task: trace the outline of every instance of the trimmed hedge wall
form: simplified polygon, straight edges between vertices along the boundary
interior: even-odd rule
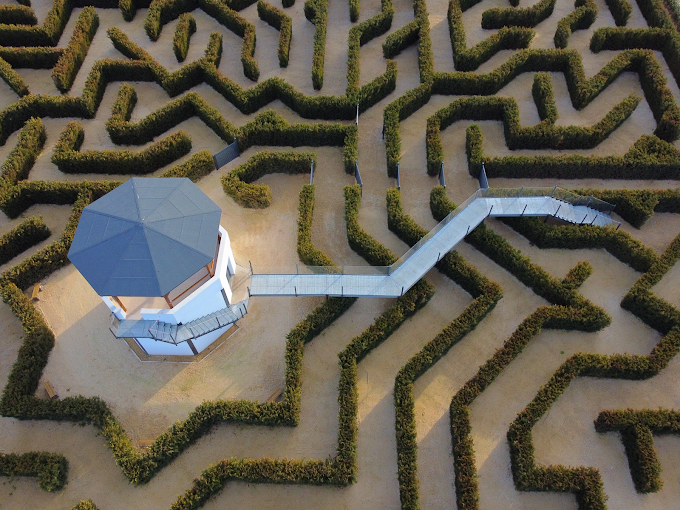
[[[63,48],[41,47],[0,47],[0,57],[8,63],[14,68],[52,69],[66,49]]]
[[[110,116],[106,123],[106,128],[113,142],[117,144],[132,144],[137,145],[147,143],[160,136],[180,123],[196,115],[222,139],[228,142],[233,141],[238,129],[223,118],[217,109],[211,106],[196,93],[192,92],[170,102],[135,123],[128,121],[137,102],[137,95],[133,87],[128,84],[123,84],[120,88]]]
[[[57,88],[64,94],[69,91],[82,64],[88,52],[90,45],[99,26],[99,18],[94,8],[89,6],[84,8],[79,16],[74,29],[72,37],[66,49],[62,54],[52,71],[52,78]]]
[[[547,155],[490,157],[483,154],[483,135],[478,125],[470,125],[466,131],[466,149],[468,161],[468,172],[474,177],[478,177],[483,162],[488,177],[527,178],[551,178],[574,179],[594,178],[607,179],[680,179],[680,152],[672,145],[654,136],[643,135],[624,156],[583,156],[576,154],[555,156]],[[436,144],[432,143],[432,160],[436,162],[439,155]],[[433,127],[432,140],[437,141],[436,132]],[[432,168],[429,164],[428,158],[428,169]]]
[[[241,206],[249,208],[265,208],[269,206],[272,198],[271,189],[265,184],[250,184],[265,175],[275,173],[297,174],[310,172],[310,164],[316,163],[316,154],[307,152],[275,152],[263,151],[249,158],[247,162],[239,166],[221,178],[224,192],[237,202]]]
[[[44,221],[41,217],[30,217],[11,230],[0,237],[0,265],[5,264],[29,248],[48,238],[51,233]]]
[[[432,94],[449,95],[490,95],[496,93],[521,73],[541,71],[564,72],[573,106],[578,109],[584,108],[622,73],[630,71],[638,73],[647,100],[657,121],[656,136],[666,141],[674,141],[680,134],[680,111],[669,88],[663,70],[651,52],[647,50],[629,50],[619,53],[592,78],[586,78],[580,54],[571,50],[521,50],[511,56],[507,62],[488,74],[458,73],[435,73],[431,82],[427,82],[401,96],[384,109],[384,120],[388,175],[395,178],[400,155],[399,123],[428,102]],[[552,135],[553,131],[548,128],[548,135]],[[470,98],[478,101],[485,98]],[[535,126],[533,131],[541,131]],[[560,128],[571,132],[569,128]],[[574,127],[579,131],[584,128]]]
[[[625,264],[640,272],[646,272],[659,258],[654,251],[647,247],[624,231],[607,228],[585,228],[574,225],[551,226],[536,218],[504,218],[503,222],[528,239],[539,248],[578,249],[591,248],[603,248],[615,257]]]
[[[43,121],[39,118],[31,118],[25,123],[18,136],[18,143],[10,152],[6,159],[0,168],[0,193],[3,194],[8,186],[12,186],[21,180],[27,179],[30,171],[43,147],[46,140],[46,133]]]
[[[532,95],[538,111],[539,117],[542,121],[550,124],[554,124],[558,117],[558,113],[555,101],[551,77],[549,73],[540,72],[535,74],[532,89]]]
[[[0,58],[0,78],[2,78],[17,95],[22,96],[29,94],[29,89],[21,76],[14,70],[10,64]]]
[[[314,195],[315,189],[314,185],[305,184],[300,192],[299,199],[299,213],[298,224],[297,247],[297,252],[300,259],[304,264],[312,266],[331,266],[335,265],[331,259],[323,252],[315,247],[311,237],[312,236],[311,229],[313,220],[314,202]]]
[[[531,431],[533,426],[574,379],[579,376],[643,379],[657,374],[680,349],[680,332],[677,327],[680,313],[651,294],[649,290],[680,257],[680,238],[676,238],[661,258],[654,262],[648,272],[643,275],[621,304],[653,327],[666,334],[648,356],[577,354],[568,359],[512,424],[508,433],[513,475],[518,490],[561,491],[574,492],[580,509],[603,509],[605,497],[599,472],[593,468],[556,466],[540,467],[535,464]],[[573,293],[582,304],[573,301],[566,306],[542,307],[525,320],[506,343],[455,396],[451,405],[451,419],[454,450],[458,507],[469,509],[478,508],[478,495],[469,420],[469,405],[520,351],[528,341],[544,327],[567,329],[597,330],[607,324],[608,316]],[[560,286],[568,292],[585,279],[583,267],[572,271]],[[632,253],[620,258],[631,260],[635,258]],[[625,306],[628,299],[633,306]],[[522,279],[513,269],[509,270]]]
[[[178,62],[183,62],[186,58],[188,53],[191,37],[196,31],[196,22],[194,17],[188,13],[184,13],[179,16],[179,20],[176,26],[173,38],[173,50]]]
[[[350,247],[360,255],[370,264],[374,266],[388,266],[397,261],[397,257],[387,248],[364,231],[359,224],[358,219],[358,214],[361,197],[361,189],[359,185],[344,186],[345,206],[345,217],[347,225],[347,236]]]
[[[388,31],[391,27],[394,11],[391,0],[381,0],[382,9],[381,13],[351,28],[348,37],[348,49],[347,78],[348,84],[346,90],[346,95],[353,98],[358,96],[359,92],[360,65],[359,63],[360,47],[377,37]]]
[[[243,39],[241,51],[241,59],[245,76],[256,82],[260,75],[257,63],[253,57],[255,50],[256,41],[255,26],[239,15],[237,11],[251,4],[256,0],[247,0],[221,3],[217,0],[154,0],[149,8],[144,24],[145,31],[152,41],[156,41],[160,35],[163,25],[177,18],[182,14],[200,7],[210,16]]]
[[[390,34],[386,38],[383,44],[383,55],[387,60],[395,57],[405,49],[418,41],[420,30],[420,25],[418,20],[413,20]]]
[[[644,493],[656,492],[662,488],[663,482],[660,477],[661,467],[655,452],[652,434],[680,434],[680,413],[676,411],[663,409],[654,410],[648,409],[637,410],[628,409],[624,410],[609,410],[601,411],[594,423],[597,432],[609,432],[616,431],[620,432],[628,460],[630,470],[637,492]]]
[[[479,120],[499,120],[503,122],[506,144],[511,150],[524,149],[560,149],[593,148],[603,141],[631,115],[641,99],[631,95],[617,105],[592,127],[568,126],[569,127],[556,126],[550,122],[542,122],[535,126],[521,127],[518,105],[514,99],[501,97],[474,97],[457,99],[447,106],[439,110],[427,120],[426,144],[427,148],[427,167],[429,175],[437,175],[444,157],[440,131],[462,119]]]
[[[462,12],[460,0],[450,0],[447,13],[451,43],[455,67],[457,71],[473,71],[501,50],[512,50],[528,48],[535,34],[533,30],[521,27],[503,27],[496,33],[490,36],[470,49],[467,48],[465,29],[462,19]]]
[[[26,121],[35,116],[44,116],[56,118],[71,117],[91,118],[95,115],[108,83],[112,81],[156,81],[172,96],[203,82],[208,83],[245,114],[253,113],[277,98],[305,118],[336,119],[353,119],[356,113],[355,98],[332,96],[305,96],[278,78],[272,78],[253,88],[245,91],[217,70],[216,63],[221,55],[221,38],[218,33],[212,35],[204,58],[185,66],[172,74],[151,59],[146,52],[133,43],[119,30],[114,27],[108,31],[115,47],[134,60],[119,60],[101,59],[94,64],[88,77],[81,97],[29,95],[12,104],[0,113],[0,145],[4,143],[11,133],[21,128]],[[361,88],[357,100],[360,104],[360,111],[365,111],[393,91],[396,84],[396,64],[388,61],[387,72]],[[221,115],[218,122],[225,123]]]
[[[22,476],[38,477],[39,487],[43,490],[50,492],[61,490],[66,484],[68,469],[68,462],[64,455],[45,452],[32,452],[23,454],[8,454],[0,453],[0,475],[9,477]]]
[[[628,0],[605,0],[607,5],[608,6],[617,26],[625,26],[633,10],[632,6]]]
[[[36,25],[38,21],[33,10],[30,6],[18,5],[4,4],[0,6],[0,24],[15,25]]]
[[[207,175],[215,169],[214,161],[211,152],[204,150],[194,154],[185,162],[175,166],[166,171],[161,177],[186,177],[190,179],[194,182]]]
[[[80,148],[84,140],[84,131],[80,122],[72,121],[67,124],[56,145],[51,161],[64,173],[130,174],[142,175],[150,173],[189,153],[191,149],[191,140],[185,132],[180,131],[168,137],[137,153],[125,150],[90,150],[81,152]]]
[[[553,12],[556,0],[541,0],[532,7],[524,8],[495,8],[487,10],[482,13],[482,18],[481,25],[483,29],[498,29],[504,27],[533,27],[550,16]]]
[[[304,5],[304,10],[305,16],[309,21],[315,25],[315,30],[313,47],[312,70],[312,82],[315,90],[320,90],[323,86],[324,68],[327,18],[328,4],[328,0],[307,0]]]
[[[554,44],[556,48],[566,48],[570,37],[573,31],[587,29],[593,24],[598,14],[599,10],[596,4],[591,0],[576,0],[575,5],[576,9],[558,22],[557,28],[554,37]]]
[[[90,500],[81,500],[78,504],[71,509],[72,510],[98,510],[98,509],[94,503]]]
[[[259,0],[257,4],[258,14],[260,18],[271,26],[280,31],[279,40],[277,53],[280,67],[288,67],[290,47],[292,34],[292,18],[284,12],[263,0]]]

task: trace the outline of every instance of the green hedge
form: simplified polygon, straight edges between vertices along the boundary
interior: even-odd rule
[[[444,157],[441,130],[462,119],[479,120],[499,120],[503,122],[506,144],[511,150],[524,149],[543,149],[547,148],[558,149],[593,148],[602,142],[630,116],[639,103],[640,98],[631,95],[616,106],[602,119],[591,127],[569,126],[556,126],[550,122],[542,122],[534,126],[524,127],[520,124],[519,107],[514,99],[501,97],[473,97],[457,99],[447,106],[439,110],[427,120],[426,137],[428,174],[433,175],[437,174]]]
[[[427,5],[425,0],[414,0],[414,19],[418,22],[419,26],[418,45],[417,49],[418,55],[418,67],[420,75],[420,81],[422,84],[431,82],[434,74],[434,58],[431,44],[429,15],[427,9]]]
[[[556,0],[541,0],[532,7],[524,8],[495,8],[487,10],[482,13],[482,20],[481,24],[483,29],[499,29],[503,27],[533,27],[550,16],[553,12]]]
[[[23,454],[8,454],[0,453],[0,475],[9,477],[22,476],[38,477],[39,487],[43,490],[50,492],[61,490],[66,484],[68,469],[68,462],[64,455],[45,452],[32,452]]]
[[[215,169],[214,161],[211,152],[204,150],[194,154],[185,162],[175,166],[166,171],[161,177],[186,177],[190,179],[194,182],[207,175]]]
[[[624,410],[609,410],[601,411],[594,423],[597,432],[609,432],[616,431],[620,432],[628,460],[630,470],[637,492],[644,493],[656,492],[662,488],[663,484],[660,476],[661,466],[656,455],[652,434],[680,434],[680,413],[676,411],[663,409],[654,410],[648,409],[637,410],[628,409]]]
[[[12,90],[19,96],[26,96],[30,92],[22,77],[14,70],[10,64],[0,58],[0,78],[7,83]]]
[[[0,24],[15,25],[36,25],[38,21],[33,10],[29,6],[4,4],[0,6]]]
[[[290,124],[272,109],[257,115],[254,120],[242,127],[237,134],[239,149],[242,153],[253,145],[273,145],[297,147],[302,146],[343,146],[343,162],[346,173],[354,173],[354,163],[358,156],[358,142],[356,125],[331,124],[310,124],[306,123]]]
[[[628,0],[606,0],[606,3],[609,8],[617,26],[625,26],[632,12],[632,6]]]
[[[84,131],[79,121],[72,121],[67,124],[56,145],[51,161],[64,173],[130,174],[148,174],[189,153],[191,149],[191,140],[185,132],[180,131],[166,138],[139,152],[108,150],[99,151],[91,150],[81,152],[80,148],[84,140]]]
[[[664,300],[653,294],[652,288],[680,258],[680,239],[676,237],[657,261],[635,284],[624,297],[621,304],[623,308],[630,311],[651,327],[662,333],[667,334],[673,330],[680,322],[680,311]]]
[[[673,196],[673,201],[677,202],[678,198],[676,193],[658,190],[646,190],[620,189],[616,190],[590,189],[573,190],[583,196],[592,196],[613,204],[616,206],[616,213],[633,226],[639,228],[644,224],[647,219],[653,215],[657,207],[661,210],[660,200],[664,195]]]
[[[94,503],[90,500],[81,500],[78,504],[71,509],[72,510],[98,510],[98,509]]]
[[[397,257],[387,248],[364,231],[359,224],[358,219],[358,214],[361,197],[361,189],[359,185],[344,186],[345,206],[345,217],[347,225],[347,236],[350,247],[365,259],[370,264],[376,266],[388,266],[397,261]]]
[[[103,59],[95,62],[88,77],[81,97],[29,95],[12,104],[0,113],[0,145],[4,143],[11,133],[21,128],[29,118],[45,116],[56,118],[70,117],[93,118],[103,97],[107,84],[111,81],[156,81],[172,96],[203,82],[208,83],[245,114],[253,113],[273,101],[278,99],[305,118],[332,119],[353,119],[356,113],[356,102],[360,103],[360,111],[364,111],[381,100],[395,89],[397,71],[395,62],[388,62],[386,73],[361,88],[357,99],[344,96],[304,96],[279,78],[271,78],[259,85],[245,91],[217,70],[216,63],[221,55],[221,36],[212,33],[205,57],[183,67],[174,73],[170,73],[156,62],[143,50],[133,43],[118,29],[114,27],[108,32],[115,47],[134,60],[118,60]],[[215,120],[222,125],[229,125],[219,113]]]
[[[0,237],[0,265],[5,264],[29,248],[48,238],[51,234],[49,229],[41,217],[30,217],[13,229]]]
[[[0,46],[56,46],[63,31],[70,17],[73,6],[71,0],[55,0],[54,4],[48,12],[42,25],[30,25],[0,24]]]
[[[593,248],[603,248],[625,264],[640,272],[645,272],[659,259],[653,250],[647,247],[624,231],[607,228],[584,228],[577,225],[549,226],[539,218],[504,218],[503,221],[534,244],[540,248],[576,249]]]
[[[309,172],[311,163],[316,163],[316,154],[305,152],[275,152],[263,151],[249,158],[247,162],[239,166],[221,178],[224,192],[237,202],[241,206],[249,208],[265,208],[269,206],[272,198],[271,189],[265,184],[251,184],[256,180],[267,174],[277,173],[296,174]]]
[[[290,47],[292,34],[292,18],[284,12],[263,0],[259,0],[257,4],[258,15],[264,21],[281,32],[280,33],[277,53],[280,67],[288,67]]]
[[[307,0],[304,5],[304,10],[305,16],[309,21],[315,25],[315,30],[313,46],[312,71],[312,82],[315,90],[320,90],[323,86],[324,68],[328,4],[328,0]]]
[[[347,82],[346,95],[349,97],[356,97],[359,92],[360,63],[359,63],[360,47],[377,37],[388,31],[391,27],[394,11],[391,0],[381,0],[382,8],[381,13],[366,20],[351,28],[349,33],[348,42]]]
[[[574,179],[594,178],[603,179],[680,179],[680,152],[672,145],[654,136],[643,135],[624,156],[582,156],[577,154],[554,156],[549,155],[489,157],[483,154],[483,135],[478,125],[470,125],[466,131],[466,149],[468,161],[468,169],[471,176],[478,177],[483,162],[488,177],[525,178],[551,178]],[[440,153],[436,144],[432,143],[432,161],[436,161]],[[437,133],[433,128],[432,140],[438,140]]]
[[[189,48],[191,36],[196,32],[196,22],[194,17],[188,13],[184,13],[179,16],[179,20],[176,26],[173,38],[173,50],[178,62],[182,62],[186,59]]]
[[[147,13],[144,24],[145,31],[152,41],[156,41],[160,35],[163,25],[177,18],[182,14],[200,7],[210,16],[243,39],[241,51],[241,59],[245,76],[255,82],[259,77],[259,71],[257,63],[253,57],[255,50],[256,40],[255,27],[236,11],[254,3],[254,0],[245,0],[236,6],[237,2],[220,2],[216,0],[154,0]]]
[[[64,48],[40,47],[0,47],[0,57],[8,63],[14,68],[52,69],[65,51]]]
[[[241,152],[254,145],[325,146],[344,146],[343,159],[346,171],[351,174],[354,170],[354,162],[358,156],[357,129],[355,125],[330,124],[290,124],[274,111],[269,110],[261,113],[241,128],[237,128],[223,118],[218,110],[208,104],[196,92],[191,92],[169,103],[135,123],[128,122],[136,102],[136,93],[130,85],[123,84],[112,109],[112,114],[106,124],[107,130],[115,144],[139,144],[148,142],[185,120],[195,115],[199,116],[217,135],[227,142],[231,142],[235,136],[239,142],[239,148]],[[380,94],[384,84],[378,84],[375,94]]]
[[[656,135],[664,141],[674,141],[680,134],[680,111],[669,88],[662,69],[651,51],[637,49],[620,52],[592,78],[586,78],[580,54],[571,50],[521,50],[513,54],[508,61],[490,73],[480,74],[458,72],[454,73],[435,73],[431,81],[409,91],[388,105],[384,111],[384,124],[388,175],[394,178],[400,157],[399,123],[428,102],[432,94],[449,95],[491,95],[496,93],[521,73],[541,71],[564,73],[572,103],[576,109],[583,109],[622,73],[630,71],[638,73],[647,100],[657,121]],[[577,126],[562,127],[556,132],[549,126],[535,126],[522,133],[537,134],[541,144],[552,139],[551,144],[560,144],[553,139],[556,133],[565,132],[574,144],[582,133],[588,139],[596,134]],[[632,105],[633,98],[629,98],[612,111],[598,126],[602,129],[610,129]],[[488,98],[469,98],[482,103]],[[605,134],[601,130],[596,137]],[[533,144],[531,140],[522,143]],[[496,102],[502,98],[493,98]],[[474,169],[475,176],[479,169]]]
[[[538,111],[539,117],[542,121],[553,124],[557,121],[558,114],[553,91],[552,80],[549,73],[540,72],[535,74],[532,89],[532,95]]]
[[[576,9],[558,22],[557,28],[554,37],[554,44],[556,48],[566,48],[570,37],[573,31],[587,29],[593,24],[598,14],[599,10],[596,4],[591,0],[576,0],[575,5]]]
[[[299,213],[298,224],[297,247],[297,252],[300,259],[304,264],[312,266],[334,266],[333,261],[323,252],[315,247],[311,237],[312,235],[311,230],[313,218],[314,206],[314,195],[315,189],[314,185],[309,184],[305,184],[300,192],[299,199]]]
[[[43,121],[39,118],[31,118],[25,123],[18,136],[18,143],[10,152],[6,159],[0,168],[0,193],[4,194],[5,189],[9,186],[15,185],[18,181],[27,179],[31,168],[34,164],[37,157],[42,150],[46,139],[46,133]]]
[[[471,48],[467,48],[465,29],[462,19],[462,9],[459,0],[450,0],[447,13],[453,55],[456,71],[473,71],[501,50],[511,50],[527,48],[530,44],[535,34],[533,30],[521,27],[503,27],[497,32]]]
[[[66,49],[62,54],[52,71],[52,78],[57,88],[63,93],[67,92],[71,87],[80,68],[88,52],[90,45],[99,26],[99,18],[94,8],[90,6],[84,8],[79,16],[74,29],[72,37]]]
[[[405,49],[418,41],[420,30],[420,25],[418,20],[414,20],[388,35],[383,44],[383,54],[386,59],[390,59],[395,57]]]
[[[223,118],[217,109],[208,104],[195,92],[191,92],[168,103],[135,123],[129,121],[137,100],[137,96],[133,87],[128,84],[123,84],[120,88],[110,116],[106,123],[106,128],[113,142],[117,144],[133,144],[137,145],[147,143],[184,121],[196,115],[222,139],[228,142],[233,141],[238,129]]]

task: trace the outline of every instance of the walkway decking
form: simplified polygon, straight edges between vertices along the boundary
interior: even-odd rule
[[[428,272],[444,255],[455,247],[470,232],[487,217],[550,216],[575,224],[602,226],[616,226],[620,223],[611,219],[609,213],[613,207],[590,197],[580,197],[556,188],[542,189],[525,189],[520,190],[480,190],[447,217],[392,266],[373,269],[374,274],[365,274],[371,268],[363,268],[363,274],[358,274],[354,271],[361,268],[343,268],[341,274],[253,274],[251,278],[250,296],[328,296],[363,297],[399,297]],[[579,203],[590,204],[594,200],[600,211]],[[492,196],[511,193],[515,196]]]

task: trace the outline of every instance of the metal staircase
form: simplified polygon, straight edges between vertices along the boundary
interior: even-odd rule
[[[110,331],[118,338],[149,338],[174,344],[178,344],[187,340],[194,339],[234,323],[247,313],[247,299],[185,324],[172,324],[165,322],[150,320],[120,320],[112,313]]]

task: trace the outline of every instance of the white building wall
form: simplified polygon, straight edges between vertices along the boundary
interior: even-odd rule
[[[192,341],[197,351],[200,353],[215,341],[228,330],[232,326],[226,326],[224,327],[212,332],[194,339]]]
[[[150,355],[186,355],[190,356],[194,355],[189,346],[185,341],[177,345],[147,338],[138,338],[135,339],[142,348]]]
[[[225,229],[219,226],[221,240],[215,268],[215,275],[188,296],[172,309],[141,309],[142,319],[155,320],[172,324],[187,323],[215,312],[228,306],[232,298],[232,294],[227,275],[227,271],[234,275],[236,269],[236,265],[228,234]],[[171,355],[194,355],[186,341],[176,345],[147,338],[136,339],[148,354]],[[228,326],[192,340],[199,353],[220,337],[230,327]],[[104,301],[112,312],[120,319],[125,319],[125,313],[108,297],[102,297]]]

